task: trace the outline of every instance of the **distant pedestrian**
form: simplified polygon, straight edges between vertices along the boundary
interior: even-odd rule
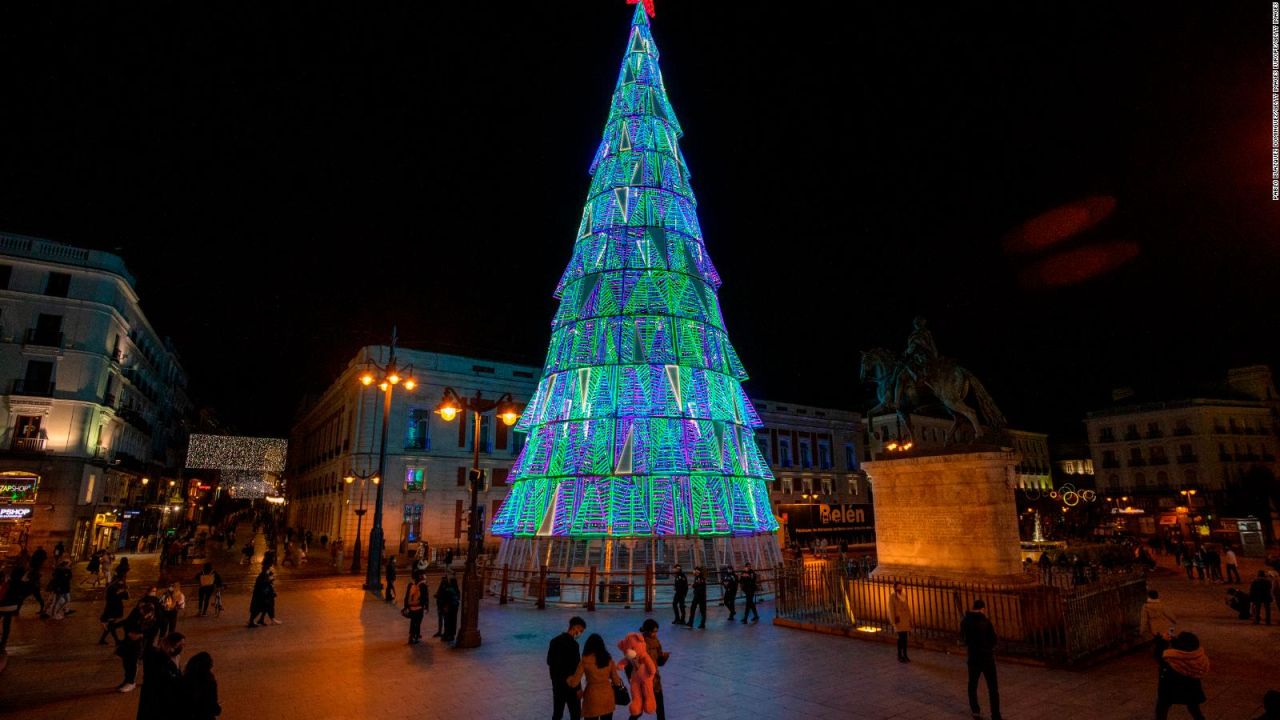
[[[40,591],[41,583],[41,568],[40,564],[34,564],[35,555],[33,555],[33,565],[28,567],[24,580],[26,587],[26,595],[35,598],[37,605],[37,613],[40,618],[48,618],[45,605],[45,600]],[[26,596],[18,601],[18,612],[20,613],[21,607]],[[37,552],[43,552],[43,548],[38,548]]]
[[[674,624],[683,624],[685,621],[686,607],[686,598],[689,586],[688,579],[681,567],[678,563],[674,567],[673,590],[674,591],[673,600]]]
[[[408,643],[412,645],[421,642],[421,627],[424,614],[429,604],[429,588],[420,572],[414,570],[411,575],[411,581],[407,586],[404,598],[404,610],[410,621]],[[388,583],[392,582],[389,578]]]
[[[1052,568],[1052,562],[1047,552],[1042,552],[1040,557],[1038,563],[1042,576],[1042,582],[1045,584],[1051,584]]]
[[[138,720],[169,720],[184,716],[185,704],[183,695],[182,674],[179,665],[179,659],[184,649],[184,636],[176,631],[163,636],[157,647],[146,647],[142,655],[143,679],[137,715]]]
[[[721,575],[721,584],[723,592],[722,599],[722,603],[729,611],[729,616],[727,619],[732,622],[736,617],[736,598],[738,590],[738,578],[731,565],[725,567]]]
[[[739,576],[739,585],[744,598],[744,615],[741,622],[746,624],[750,615],[752,623],[759,621],[758,611],[755,604],[755,595],[758,589],[758,576],[752,567],[751,563],[746,563],[744,570]]]
[[[215,720],[222,712],[218,699],[217,681],[212,671],[213,663],[211,655],[207,652],[201,652],[192,657],[186,664],[181,681],[181,703],[185,717],[191,720]]]
[[[250,564],[254,551],[254,546],[251,538],[250,540],[245,543],[241,550],[242,557],[240,563],[242,565],[246,565]]]
[[[179,583],[171,582],[160,596],[161,615],[160,620],[160,635],[164,636],[177,631],[178,618],[185,607],[185,595],[182,591]]]
[[[1183,549],[1186,551],[1182,554],[1181,563],[1184,569],[1186,576],[1189,581],[1194,579],[1193,572],[1194,560],[1193,555],[1194,553],[1188,549]]]
[[[86,577],[81,583],[87,583],[92,579],[93,587],[97,587],[102,579],[99,569],[101,564],[101,551],[96,551],[91,554],[86,566]]]
[[[694,620],[700,607],[702,612],[702,619],[699,625],[699,629],[705,629],[705,625],[707,612],[706,604],[707,600],[706,593],[706,580],[701,567],[696,567],[692,584],[693,597],[688,616],[687,626],[692,628],[694,624]]]
[[[35,551],[31,554],[29,562],[29,568],[34,571],[38,572],[42,571],[44,563],[47,559],[48,555],[47,551],[43,547],[43,545],[38,545]]]
[[[440,581],[434,596],[436,601],[438,625],[433,637],[443,637],[446,611],[446,597],[449,587],[447,574],[440,577]]]
[[[121,658],[124,675],[122,683],[116,687],[119,692],[126,693],[135,689],[138,665],[145,647],[149,646],[148,638],[152,636],[158,624],[155,605],[143,597],[135,606],[121,624],[125,635],[116,647],[116,654]]]
[[[387,603],[395,602],[395,583],[397,578],[396,559],[395,555],[391,555],[386,561],[385,572],[386,581],[385,585],[384,598]]]
[[[328,545],[329,540],[327,534],[321,533],[320,540],[322,549],[326,549]]]
[[[445,604],[444,613],[444,624],[442,640],[446,642],[451,642],[455,639],[458,614],[460,606],[460,592],[456,578],[450,577],[446,589],[444,599]]]
[[[1227,583],[1238,584],[1242,582],[1238,567],[1238,559],[1233,549],[1229,546],[1225,553],[1226,579]]]
[[[453,562],[454,556],[454,552],[452,548],[446,549],[445,558],[445,563],[446,567],[451,566]]]
[[[116,567],[114,572],[113,577],[123,574],[127,574],[130,570],[129,557],[122,557]]]
[[[897,634],[897,658],[900,663],[906,663],[910,662],[908,655],[908,638],[913,629],[913,619],[911,609],[906,598],[901,582],[894,582],[892,592],[889,598],[889,613],[894,630]]]
[[[54,551],[55,562],[60,561],[65,552],[65,546],[62,541],[58,541],[55,546]]]
[[[1164,650],[1168,648],[1173,631],[1176,625],[1176,619],[1160,599],[1158,590],[1148,590],[1148,598],[1140,613],[1140,626],[1143,636],[1153,639],[1155,647],[1154,656],[1158,662]]]
[[[1193,557],[1193,562],[1197,577],[1197,579],[1203,582],[1206,578],[1206,563],[1205,552],[1203,548],[1198,548]]]
[[[210,601],[216,591],[225,585],[219,573],[214,570],[212,563],[205,563],[201,572],[196,578],[198,586],[198,616],[207,616]]]
[[[97,644],[105,645],[108,634],[112,637],[116,645],[121,644],[121,638],[117,635],[116,630],[125,619],[125,602],[129,597],[126,582],[127,574],[119,575],[106,587],[104,609],[100,616],[100,621],[103,627],[103,631]]]
[[[960,625],[961,638],[967,649],[968,683],[967,687],[970,709],[975,716],[980,714],[977,691],[979,677],[985,676],[991,709],[991,720],[1000,720],[1001,716],[994,651],[998,639],[992,624],[985,614],[985,603],[981,598],[974,602],[972,611],[967,611]]]
[[[280,624],[274,617],[274,600],[275,596],[274,583],[274,573],[270,567],[265,567],[256,578],[251,592],[249,620],[247,626],[251,629],[258,625],[266,625],[266,619],[269,614],[274,624]]]
[[[1256,579],[1251,583],[1249,595],[1252,606],[1252,611],[1254,624],[1259,624],[1265,609],[1266,624],[1271,626],[1272,582],[1266,575],[1265,571],[1259,569]]]
[[[1222,582],[1222,564],[1221,557],[1216,548],[1207,548],[1205,557],[1207,569],[1209,573],[1210,580],[1214,582]]]
[[[1157,720],[1167,720],[1171,705],[1186,705],[1190,716],[1197,720],[1205,720],[1199,706],[1206,701],[1201,679],[1209,672],[1209,661],[1195,635],[1189,632],[1181,632],[1170,642],[1170,648],[1163,651],[1158,686],[1156,713]]]
[[[50,584],[50,589],[53,595],[52,604],[49,614],[55,619],[62,620],[72,611],[68,610],[72,585],[72,568],[69,560],[59,560],[53,572]]]
[[[568,629],[550,641],[546,660],[549,670],[553,699],[553,720],[563,720],[565,708],[568,708],[570,720],[580,720],[581,716],[580,702],[576,683],[571,687],[568,681],[578,668],[580,657],[577,639],[585,630],[586,622],[581,617],[575,616],[570,619]]]
[[[27,592],[25,580],[26,570],[22,565],[15,565],[10,572],[2,595],[0,595],[0,656],[5,653],[11,630],[12,619],[17,615],[20,604]]]
[[[585,687],[581,691],[581,715],[584,720],[610,720],[616,706],[614,688],[622,686],[622,681],[600,634],[592,634],[586,639],[581,657],[576,669],[571,676],[565,679],[569,692],[577,696],[581,682],[585,679]]]

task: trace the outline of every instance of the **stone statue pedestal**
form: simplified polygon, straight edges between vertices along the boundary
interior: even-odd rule
[[[948,581],[1011,584],[1035,584],[1035,578],[1023,573],[1013,480],[1018,454],[1005,448],[971,448],[967,451],[909,455],[864,463],[873,490],[878,564],[873,577],[935,578]]]

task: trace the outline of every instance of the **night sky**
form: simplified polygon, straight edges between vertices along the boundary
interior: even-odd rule
[[[900,351],[914,314],[928,316],[940,350],[975,370],[1018,428],[1079,434],[1084,411],[1107,404],[1112,386],[1159,389],[1222,376],[1231,365],[1280,362],[1275,312],[1280,296],[1280,203],[1270,202],[1270,3],[870,3],[784,3],[659,0],[654,29],[669,94],[681,121],[707,246],[725,281],[719,296],[754,397],[865,410],[871,395],[857,380],[858,350],[884,345]],[[399,3],[394,7],[245,4],[49,3],[0,11],[0,229],[120,253],[136,276],[146,314],[178,346],[195,398],[244,433],[283,435],[303,395],[323,388],[361,345],[385,342],[394,322],[404,345],[541,364],[555,304],[551,294],[571,250],[633,9],[616,0],[539,3]]]

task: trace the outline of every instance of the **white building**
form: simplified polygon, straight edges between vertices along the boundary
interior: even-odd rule
[[[51,549],[60,540],[77,557],[94,547],[119,547],[144,524],[156,527],[168,494],[181,498],[181,488],[174,482],[184,440],[182,419],[190,413],[185,374],[171,346],[151,326],[141,309],[132,277],[118,256],[29,237],[0,233],[0,394],[0,475],[32,490],[0,514],[16,518],[0,521],[0,552],[12,552],[22,540]]]
[[[393,390],[387,445],[383,508],[383,525],[386,553],[410,552],[422,538],[437,550],[450,547],[462,550],[466,544],[463,524],[470,500],[465,481],[473,459],[473,419],[467,412],[448,422],[432,412],[449,386],[465,399],[480,391],[485,399],[496,399],[508,392],[521,408],[535,393],[541,368],[452,355],[396,348],[397,365],[402,368],[412,365],[417,388],[407,392],[402,384]],[[358,533],[367,542],[376,487],[360,478],[345,484],[344,476],[373,476],[377,467],[382,417],[382,392],[358,382],[370,359],[384,365],[388,358],[387,346],[362,347],[337,379],[299,415],[291,431],[287,488],[289,524],[331,538],[342,537],[350,550]],[[486,489],[479,494],[487,526],[506,495],[508,474],[525,438],[489,413],[480,417],[480,465],[486,472]],[[355,512],[363,504],[368,511],[361,519]],[[498,542],[486,535],[486,542]]]

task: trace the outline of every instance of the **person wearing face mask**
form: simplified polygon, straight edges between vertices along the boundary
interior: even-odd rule
[[[142,659],[144,679],[140,693],[137,720],[164,720],[181,716],[184,712],[182,677],[180,669],[180,657],[184,648],[185,637],[181,633],[173,632],[164,636],[156,646],[146,648]]]
[[[166,635],[177,630],[177,623],[180,612],[185,608],[185,596],[180,587],[177,583],[170,583],[160,597],[160,603],[161,611],[160,616],[161,624],[160,635]]]
[[[687,627],[694,628],[694,620],[697,615],[699,608],[701,608],[702,616],[701,622],[698,627],[705,630],[706,614],[706,604],[707,600],[706,595],[707,590],[706,585],[706,580],[702,568],[698,566],[695,570],[694,578],[692,583],[693,597],[688,616]]]

